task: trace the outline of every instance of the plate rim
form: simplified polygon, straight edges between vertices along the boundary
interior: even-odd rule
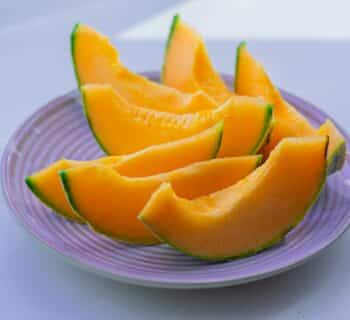
[[[346,231],[350,228],[350,217],[339,232],[320,245],[311,250],[311,253],[296,259],[291,263],[277,267],[271,267],[267,270],[250,275],[238,278],[231,278],[227,276],[221,279],[195,280],[188,280],[184,281],[176,280],[158,280],[151,275],[131,276],[117,270],[116,273],[101,269],[87,262],[77,258],[72,254],[67,254],[45,239],[41,238],[26,222],[18,216],[17,209],[13,207],[10,200],[9,191],[6,185],[5,174],[7,159],[11,151],[11,146],[17,138],[23,127],[32,121],[44,110],[55,109],[58,104],[69,99],[75,99],[79,97],[78,93],[78,89],[74,89],[49,101],[40,107],[22,121],[10,136],[3,150],[0,163],[1,183],[2,190],[8,210],[14,216],[16,221],[20,225],[37,241],[44,247],[61,258],[65,261],[87,271],[94,273],[100,276],[124,283],[139,285],[146,287],[176,289],[193,289],[214,288],[232,286],[256,281],[274,276],[285,272],[295,268],[309,261],[322,253],[343,236]],[[293,100],[299,103],[305,105],[307,109],[317,113],[320,118],[326,118],[332,120],[340,131],[344,136],[348,145],[350,142],[350,137],[346,130],[339,125],[332,117],[311,103],[302,98],[285,90],[280,89],[282,94],[288,101]],[[147,77],[152,78],[159,77],[159,71],[148,71],[141,74]],[[221,72],[222,77],[227,81],[232,81],[232,76]],[[349,156],[346,156],[346,162],[350,164]]]

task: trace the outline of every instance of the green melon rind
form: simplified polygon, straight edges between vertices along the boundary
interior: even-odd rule
[[[80,81],[76,64],[75,53],[76,39],[79,27],[80,27],[81,23],[76,23],[74,26],[70,36],[70,46],[72,62],[75,76],[78,86],[79,89],[81,85]]]
[[[172,20],[172,22],[170,28],[169,33],[166,44],[166,53],[168,49],[172,40],[174,34],[177,26],[180,21],[180,16],[179,14],[175,14]]]
[[[341,170],[345,162],[346,156],[346,142],[344,141],[339,144],[339,145],[327,159],[328,163],[328,175],[330,175],[336,172],[337,171]]]
[[[256,154],[265,144],[270,134],[270,132],[273,126],[273,112],[274,106],[271,104],[267,104],[266,107],[265,117],[264,122],[264,126],[262,130],[261,134],[256,144],[252,149],[249,154],[252,155]]]
[[[164,83],[163,78],[163,77],[165,70],[166,62],[168,51],[169,48],[172,40],[175,33],[176,28],[179,22],[180,22],[180,18],[179,14],[175,14],[173,17],[166,43],[166,45],[164,55],[161,77],[161,82]]]
[[[263,156],[262,154],[258,154],[257,156],[256,154],[257,159],[255,168],[258,168],[263,162]]]
[[[84,219],[83,221],[80,216],[76,215],[78,216],[75,218],[70,215],[62,210],[51,203],[46,198],[41,192],[39,188],[37,188],[36,184],[32,176],[29,176],[25,178],[25,182],[28,187],[35,196],[47,207],[52,210],[59,215],[64,217],[74,222],[80,223],[84,223]]]
[[[222,141],[224,130],[224,120],[221,120],[216,126],[217,131],[218,135],[217,136],[217,140],[215,144],[213,153],[212,154],[211,158],[216,158],[217,155],[220,149]]]
[[[159,234],[148,224],[146,218],[145,220],[141,213],[137,218],[146,226],[160,239],[164,242],[168,244],[175,249],[186,254],[187,255],[207,261],[215,262],[233,260],[242,258],[254,255],[270,248],[278,244],[284,239],[285,235],[300,223],[318,199],[322,191],[326,181],[327,175],[327,160],[325,164],[322,176],[321,176],[318,189],[310,202],[307,206],[304,211],[300,216],[296,218],[295,222],[288,226],[281,233],[274,237],[269,241],[256,249],[252,249],[238,255],[231,256],[217,257],[210,257],[199,255],[194,254],[189,252],[185,249],[180,248],[174,244],[165,237]],[[326,144],[325,151],[325,158],[326,158],[329,139]]]
[[[236,50],[236,58],[235,71],[235,75],[234,79],[233,86],[234,91],[236,91],[237,87],[237,82],[239,70],[240,51],[240,50],[246,47],[246,41],[241,41],[243,42],[240,42]]]

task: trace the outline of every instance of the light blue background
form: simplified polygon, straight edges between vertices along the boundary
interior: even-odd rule
[[[29,234],[19,226],[9,212],[1,194],[0,203],[0,319],[36,319],[64,320],[77,319],[238,319],[321,319],[349,320],[348,304],[350,293],[350,259],[349,254],[350,232],[323,254],[305,265],[280,276],[250,284],[229,288],[195,291],[152,289],[120,284],[77,269],[49,252],[31,238]],[[170,5],[176,1],[98,1],[76,1],[73,6],[71,1],[61,1],[61,5],[49,6],[47,1],[32,1],[23,8],[19,8],[24,2],[17,0],[0,5],[0,116],[0,148],[4,146],[10,134],[25,118],[46,101],[75,87],[69,54],[69,33],[76,20],[89,23],[111,34]],[[349,98],[350,42],[271,42],[252,42],[250,46],[264,63],[278,84],[316,104],[333,116],[345,127],[350,126]],[[117,42],[123,61],[137,71],[160,68],[164,44],[159,42],[124,42]],[[235,42],[217,42],[208,42],[210,52],[219,71],[233,72]],[[36,14],[43,17],[32,19]]]

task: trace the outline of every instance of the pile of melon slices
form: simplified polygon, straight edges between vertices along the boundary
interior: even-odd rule
[[[160,84],[132,72],[121,63],[117,51],[105,36],[83,24],[76,25],[71,35],[71,50],[74,68],[82,99],[84,113],[97,143],[109,156],[89,161],[61,160],[26,178],[27,185],[40,200],[59,214],[80,223],[87,223],[93,230],[119,240],[141,245],[159,244],[165,242],[184,252],[204,259],[221,260],[254,254],[281,241],[284,235],[301,220],[320,194],[328,175],[342,168],[345,156],[345,139],[329,119],[319,128],[314,128],[292,105],[285,101],[262,67],[248,51],[245,42],[239,45],[237,52],[234,88],[228,88],[212,65],[202,38],[175,15],[169,34]]]

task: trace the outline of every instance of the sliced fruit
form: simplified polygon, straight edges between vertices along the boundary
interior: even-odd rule
[[[147,108],[177,113],[191,112],[216,107],[217,103],[213,99],[203,92],[196,92],[192,94],[185,94],[175,89],[157,83],[130,71],[120,63],[118,51],[113,47],[108,38],[87,25],[81,24],[77,24],[74,28],[71,35],[71,53],[76,76],[79,88],[82,85],[91,83],[102,84],[111,84],[116,91],[129,102]]]
[[[204,259],[221,260],[253,254],[277,243],[282,239],[284,234],[300,221],[317,198],[324,184],[326,175],[326,153],[328,137],[285,138],[276,148],[265,163],[244,179],[234,185],[215,193],[192,200],[185,199],[176,193],[170,183],[163,184],[152,196],[142,211],[139,217],[157,236],[177,248],[187,253]]]
[[[108,153],[116,155],[130,153],[149,146],[179,139],[190,136],[211,126],[224,119],[224,133],[220,150],[218,156],[238,156],[256,153],[265,141],[270,130],[272,119],[272,107],[261,99],[239,96],[233,96],[226,103],[215,109],[179,115],[138,107],[129,103],[116,93],[110,85],[83,85],[81,89],[84,105],[84,110],[92,131]]]
[[[76,222],[84,222],[71,208],[66,198],[61,186],[60,180],[58,175],[58,171],[82,165],[83,164],[90,163],[86,161],[79,161],[62,159],[47,167],[35,173],[30,176],[26,177],[25,181],[27,185],[36,197],[43,203],[57,213]],[[106,157],[91,162],[95,162],[103,164],[115,164],[119,161],[120,157]]]
[[[122,176],[111,166],[103,166],[99,165],[83,166],[61,171],[60,175],[69,201],[74,210],[97,231],[117,239],[138,244],[154,244],[160,241],[136,218],[149,198],[162,182],[168,181],[172,183],[176,191],[184,197],[193,198],[218,190],[237,181],[253,171],[261,160],[261,156],[248,156],[248,157],[217,159],[204,162],[199,162],[186,167],[158,175],[139,178],[133,178]]]
[[[294,107],[284,100],[279,91],[272,83],[261,64],[254,59],[247,49],[245,41],[238,46],[237,51],[235,82],[235,90],[237,94],[264,98],[275,106],[274,113],[275,121],[269,142],[264,149],[264,153],[266,157],[282,138],[286,137],[292,137],[318,135],[320,132],[313,128],[306,118],[301,115]],[[329,173],[331,173],[342,168],[346,145],[342,136],[333,124],[331,128],[327,122],[320,131],[325,133],[329,136],[330,142],[329,154],[327,155],[330,170]]]
[[[179,15],[175,15],[173,19],[168,37],[162,73],[162,79],[165,84],[185,92],[193,93],[199,90],[203,91],[213,98],[217,103],[221,104],[231,97],[233,93],[228,88],[218,73],[216,72],[208,54],[205,44],[201,36],[194,30],[181,20]]]
[[[318,134],[322,135],[326,135],[330,137],[328,149],[327,161],[328,163],[328,174],[331,174],[339,170],[341,170],[344,164],[346,155],[346,143],[345,139],[333,123],[332,121],[326,120],[324,124],[320,126],[319,131],[318,129]]]
[[[82,222],[81,218],[72,210],[63,191],[60,180],[58,175],[58,171],[93,163],[97,163],[105,165],[114,165],[114,167],[120,174],[130,176],[145,176],[164,172],[176,169],[195,162],[207,160],[215,157],[220,147],[223,130],[223,121],[204,131],[190,137],[176,141],[150,147],[126,156],[119,156],[106,157],[91,161],[78,161],[63,159],[58,161],[46,168],[26,178],[26,182],[32,192],[45,204],[58,213],[75,221]]]

